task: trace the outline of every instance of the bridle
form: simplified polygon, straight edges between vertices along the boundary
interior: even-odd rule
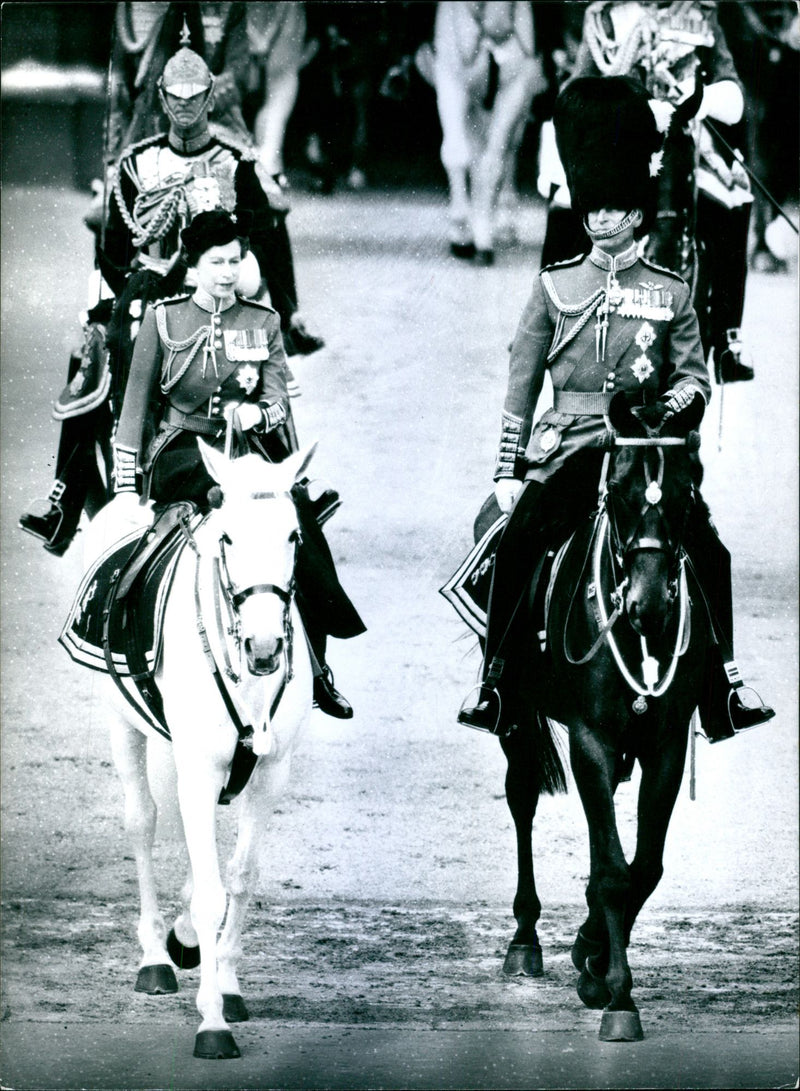
[[[680,568],[681,548],[689,507],[683,508],[683,520],[677,531],[672,527],[663,507],[664,447],[687,447],[687,437],[630,437],[614,436],[614,447],[642,447],[654,449],[657,455],[657,469],[654,477],[651,471],[651,462],[646,456],[642,461],[645,480],[644,502],[629,534],[624,539],[619,529],[619,504],[629,507],[622,496],[607,483],[611,452],[606,452],[601,476],[599,504],[607,512],[614,561],[624,574],[631,554],[642,552],[657,552],[666,556],[669,563],[670,597],[675,598]],[[657,537],[643,533],[643,527],[649,515],[656,512],[659,528],[663,529],[663,536]]]
[[[283,605],[283,644],[285,659],[285,667],[283,684],[275,704],[279,701],[286,684],[293,678],[293,642],[294,632],[291,620],[291,612],[296,590],[296,582],[293,575],[286,586],[270,582],[254,583],[242,588],[237,588],[230,574],[226,546],[232,546],[233,542],[229,534],[224,530],[218,538],[218,552],[212,562],[215,580],[222,595],[222,601],[226,606],[231,624],[225,629],[233,638],[241,659],[242,642],[240,609],[244,602],[254,596],[269,594],[275,595]],[[289,492],[256,492],[249,497],[254,500],[265,500],[285,498],[292,500]],[[237,685],[242,675],[235,672],[225,648],[225,674]],[[295,550],[291,569],[294,573],[297,550],[301,542],[300,530],[294,530],[289,538]],[[218,595],[215,600],[217,610],[221,606]]]
[[[193,534],[187,532],[187,539],[196,556],[194,590],[197,629],[209,668],[238,736],[240,747],[251,748],[254,731],[253,726],[243,720],[223,675],[236,687],[243,678],[241,663],[243,646],[242,642],[240,608],[250,597],[263,594],[274,594],[283,604],[283,636],[282,653],[283,667],[280,680],[271,704],[270,717],[274,717],[287,686],[293,677],[293,658],[294,628],[290,615],[296,590],[293,576],[286,587],[275,583],[254,583],[238,589],[230,575],[226,547],[234,545],[231,538],[224,529],[218,539],[218,548],[210,560],[210,566],[204,566],[203,557]],[[214,617],[220,645],[216,649],[208,637],[207,612],[203,607],[204,598],[208,601],[208,590],[204,597],[201,590],[201,573],[204,567],[211,570],[210,591],[214,604]],[[255,500],[292,499],[290,492],[255,492],[249,497]],[[228,649],[227,637],[232,639],[239,659],[239,670],[234,669]],[[301,540],[299,531],[294,530],[291,537],[295,552],[292,569]]]
[[[587,587],[587,596],[591,602],[599,632],[591,648],[580,658],[573,657],[567,646],[567,632],[571,603],[564,631],[564,653],[570,664],[581,665],[587,663],[606,642],[624,680],[637,695],[632,705],[633,711],[640,715],[648,709],[647,697],[661,697],[672,683],[680,657],[684,655],[689,645],[690,635],[689,599],[681,546],[688,508],[679,534],[670,533],[670,525],[662,506],[665,447],[689,446],[687,437],[626,437],[614,435],[613,447],[644,447],[657,449],[658,455],[658,470],[653,478],[648,458],[644,458],[645,501],[631,532],[624,538],[620,533],[617,503],[622,498],[607,486],[612,451],[605,452],[601,475],[595,524],[584,567],[584,571],[591,555],[592,575]],[[627,565],[631,555],[643,551],[660,552],[669,559],[670,598],[678,600],[679,615],[674,648],[666,671],[661,675],[658,661],[649,654],[646,638],[640,635],[642,657],[641,682],[626,663],[613,631],[615,624],[627,610],[626,596],[629,588]],[[665,532],[663,538],[642,534],[640,529],[651,510],[655,510]],[[608,595],[612,609],[608,608],[603,595],[603,556],[608,551],[613,588]]]

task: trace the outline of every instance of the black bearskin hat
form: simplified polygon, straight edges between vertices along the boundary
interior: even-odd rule
[[[559,94],[554,107],[554,122],[557,146],[563,164],[574,209],[582,215],[603,208],[629,211],[639,208],[644,214],[645,231],[655,213],[657,187],[654,176],[663,139],[649,104],[650,98],[645,88],[635,80],[624,77],[583,77],[570,81]]]
[[[242,242],[243,254],[247,249],[247,238],[252,222],[252,213],[242,212],[236,217],[222,210],[200,212],[181,233],[181,239],[187,254],[187,259],[190,266],[195,265],[199,257],[212,247],[225,245],[237,239]]]

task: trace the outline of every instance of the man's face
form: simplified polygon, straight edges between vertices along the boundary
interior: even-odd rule
[[[163,96],[166,109],[171,122],[179,131],[190,128],[199,121],[207,118],[210,102],[207,90],[187,98],[179,97],[165,91]]]
[[[586,220],[591,231],[605,231],[610,230],[617,226],[623,220],[627,214],[625,210],[609,209],[602,208],[588,213]]]

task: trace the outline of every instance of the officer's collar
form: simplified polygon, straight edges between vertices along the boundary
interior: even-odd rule
[[[168,144],[171,150],[181,156],[189,157],[197,155],[206,150],[213,145],[214,140],[207,126],[203,126],[200,131],[183,136],[171,128],[168,134]]]
[[[634,241],[628,248],[618,255],[613,255],[608,253],[595,244],[589,255],[589,259],[594,265],[607,272],[617,272],[632,267],[638,259],[638,243]]]
[[[213,296],[199,285],[195,291],[192,297],[194,303],[201,309],[209,313],[217,313],[228,310],[235,304],[236,300],[235,294],[220,299]]]

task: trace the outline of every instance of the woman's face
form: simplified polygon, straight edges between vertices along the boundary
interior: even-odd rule
[[[242,259],[241,243],[236,239],[227,244],[212,247],[203,253],[197,261],[196,270],[198,284],[214,298],[221,298],[229,296],[233,293],[238,280]]]

